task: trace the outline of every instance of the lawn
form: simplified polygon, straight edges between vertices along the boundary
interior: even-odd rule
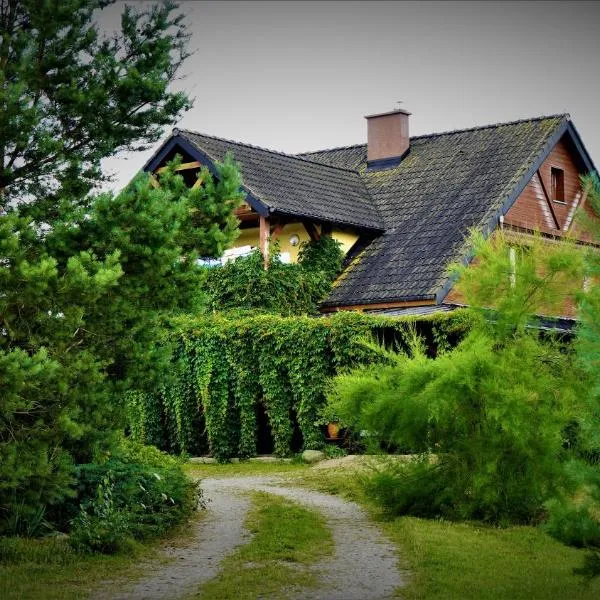
[[[428,599],[463,600],[512,599],[516,600],[569,599],[600,599],[600,580],[586,586],[581,577],[572,575],[573,568],[581,566],[584,552],[563,545],[533,527],[488,528],[473,524],[455,523],[403,517],[384,524],[384,529],[393,541],[400,545],[413,573],[409,586],[401,596],[407,600]]]

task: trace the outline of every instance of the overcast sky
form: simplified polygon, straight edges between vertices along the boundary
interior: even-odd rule
[[[396,108],[398,99],[409,112],[411,136],[568,111],[595,163],[600,166],[600,34],[600,2],[344,2],[222,2],[182,1],[181,6],[192,33],[191,48],[196,51],[184,67],[186,78],[176,86],[189,92],[196,102],[180,123],[180,127],[291,153],[366,142],[366,115]],[[116,175],[115,188],[127,182],[153,152],[149,151],[107,160],[105,167]],[[102,15],[101,23],[107,29],[116,26],[124,3],[120,2]]]

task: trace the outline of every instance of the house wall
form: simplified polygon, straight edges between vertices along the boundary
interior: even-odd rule
[[[310,238],[304,226],[300,223],[289,223],[284,226],[277,239],[282,253],[289,252],[291,262],[297,262],[298,253],[300,248],[300,244],[294,247],[289,242],[290,237],[294,234],[299,235],[300,243],[310,241]],[[341,244],[343,252],[346,254],[358,239],[358,234],[352,230],[348,229],[332,228],[331,236]],[[255,247],[259,247],[259,227],[242,229],[240,235],[232,246],[239,247],[249,245]]]
[[[548,316],[572,318],[576,317],[576,310],[575,299],[572,297],[566,297],[563,302],[558,314],[552,314],[553,310],[547,306],[546,311],[542,305],[540,312],[542,316]],[[512,245],[526,245],[534,239],[532,234],[528,233],[505,231],[505,239]],[[464,305],[466,304],[464,296],[454,287],[444,299],[444,303]],[[569,285],[574,287],[578,285],[583,289],[584,282],[572,280]],[[478,260],[474,259],[468,267],[473,268],[478,264]],[[515,266],[515,272],[518,276],[518,262]],[[547,240],[549,244],[553,242]],[[497,235],[496,231],[493,235]]]

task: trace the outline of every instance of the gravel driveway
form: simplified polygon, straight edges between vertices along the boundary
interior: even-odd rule
[[[245,492],[258,491],[279,495],[321,512],[332,532],[335,548],[332,556],[309,568],[314,570],[320,582],[318,589],[305,590],[297,596],[297,600],[385,600],[395,597],[395,591],[404,584],[394,547],[381,533],[357,504],[330,495],[286,486],[286,481],[276,477],[257,477],[206,478],[202,482],[205,497],[208,501],[206,517],[199,522],[191,542],[182,548],[165,548],[164,553],[175,560],[165,565],[160,565],[133,588],[120,590],[117,594],[102,590],[93,597],[98,600],[173,600],[186,596],[217,574],[221,561],[239,545],[248,542],[251,537],[242,525],[250,503]]]

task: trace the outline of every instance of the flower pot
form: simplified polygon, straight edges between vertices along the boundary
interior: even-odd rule
[[[332,439],[338,439],[339,435],[340,427],[339,423],[335,422],[330,422],[327,426],[327,433],[329,438]]]

